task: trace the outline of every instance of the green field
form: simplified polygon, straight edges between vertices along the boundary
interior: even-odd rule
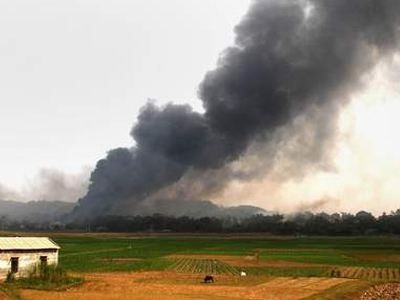
[[[400,281],[400,239],[396,238],[274,238],[267,239],[255,238],[181,237],[155,237],[143,238],[103,237],[95,236],[89,237],[68,236],[53,238],[61,246],[60,263],[65,270],[77,272],[130,271],[168,270],[180,263],[176,260],[166,257],[172,255],[225,255],[242,257],[258,255],[258,262],[272,262],[277,261],[302,263],[310,265],[298,267],[281,267],[249,266],[241,268],[251,275],[261,274],[279,276],[321,276],[344,277],[357,278],[357,273],[363,279]],[[208,272],[208,263],[195,260],[193,270]],[[187,262],[181,262],[181,270],[190,271],[191,267],[183,267]],[[377,276],[368,276],[369,269]]]
[[[390,282],[400,282],[400,239],[395,237],[325,238],[241,236],[182,236],[166,235],[145,237],[141,236],[117,234],[60,234],[52,236],[53,240],[61,246],[59,261],[62,270],[68,280],[73,280],[74,286],[86,281],[74,290],[65,290],[65,285],[57,285],[55,289],[75,298],[75,292],[85,297],[98,297],[97,289],[104,289],[101,295],[119,295],[121,300],[131,296],[144,297],[151,296],[155,289],[159,296],[171,290],[174,299],[225,299],[221,296],[239,293],[243,299],[253,292],[260,297],[277,292],[286,293],[290,290],[290,297],[295,297],[309,300],[334,299],[358,299],[368,289],[375,285]],[[11,299],[30,299],[35,293],[26,288],[51,290],[49,283],[42,286],[42,282],[32,282],[28,279],[0,285],[0,298],[6,294]],[[206,274],[214,275],[219,289],[209,289],[201,282]],[[60,293],[48,291],[34,299],[58,299]],[[244,278],[240,276],[242,270],[248,275]],[[123,274],[114,272],[133,272]],[[127,287],[121,292],[121,286]]]

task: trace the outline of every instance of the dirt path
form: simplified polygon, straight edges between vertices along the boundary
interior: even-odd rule
[[[148,300],[153,299],[178,300],[189,299],[208,300],[212,299],[221,300],[257,299],[286,300],[295,300],[310,296],[338,284],[348,281],[347,279],[327,278],[280,278],[266,279],[261,284],[259,279],[252,278],[224,277],[218,277],[215,284],[207,284],[201,283],[201,276],[190,274],[181,274],[165,272],[146,272],[144,273],[109,273],[89,274],[85,276],[86,283],[79,287],[72,288],[63,292],[50,292],[30,290],[22,290],[21,295],[23,300],[79,300],[83,299],[100,300],[111,300],[134,299]]]
[[[70,256],[79,256],[83,254],[95,254],[102,253],[115,252],[124,250],[128,250],[130,248],[126,247],[123,247],[125,248],[115,248],[107,249],[97,250],[89,251],[77,252],[64,254],[60,255],[60,258]]]
[[[10,299],[4,292],[0,290],[0,300],[9,300]]]

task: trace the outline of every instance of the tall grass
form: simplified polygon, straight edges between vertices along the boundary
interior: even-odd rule
[[[60,267],[53,265],[42,265],[44,266],[37,265],[30,271],[27,277],[16,280],[12,283],[15,287],[22,288],[40,289],[51,290],[56,290],[65,289],[72,286],[82,283],[82,278],[73,277],[69,276],[65,270]]]

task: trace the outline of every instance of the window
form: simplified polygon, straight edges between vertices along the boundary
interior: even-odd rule
[[[17,257],[12,257],[11,260],[11,272],[13,273],[17,273],[18,271],[18,266],[19,258]]]
[[[40,263],[42,267],[45,266],[47,266],[47,261],[48,257],[46,256],[40,256]]]

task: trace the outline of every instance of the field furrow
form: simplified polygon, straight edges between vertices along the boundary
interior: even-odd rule
[[[373,268],[351,267],[336,267],[331,269],[327,272],[328,276],[333,277],[350,278],[371,280],[372,281],[400,281],[400,269],[384,268]]]
[[[178,259],[170,266],[169,270],[173,270],[177,272],[184,273],[195,273],[216,274],[239,275],[239,270],[232,266],[226,263],[213,259]]]

